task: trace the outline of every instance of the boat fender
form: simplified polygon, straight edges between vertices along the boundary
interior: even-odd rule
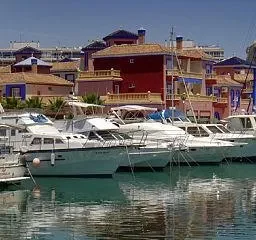
[[[55,164],[55,153],[51,153],[51,166],[54,166]]]
[[[32,163],[34,167],[39,167],[40,163],[40,159],[38,158],[34,158]]]

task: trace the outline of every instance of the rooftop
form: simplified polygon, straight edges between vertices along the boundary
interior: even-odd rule
[[[225,66],[240,67],[248,68],[249,67],[256,68],[256,65],[251,64],[250,62],[245,60],[238,57],[233,57],[226,59],[219,62],[214,65],[214,66],[219,67]]]
[[[48,63],[34,57],[30,57],[22,61],[15,64],[14,66],[31,66],[33,62],[34,60],[38,66],[44,66],[51,67],[52,65]]]
[[[90,44],[83,48],[82,47],[83,52],[85,50],[100,50],[106,48],[106,44],[104,42],[100,41],[94,41],[94,42]]]
[[[93,58],[112,57],[132,56],[139,55],[166,55],[171,54],[171,52],[170,48],[164,46],[159,44],[124,44],[120,45],[114,45],[97,52],[93,54]],[[198,59],[211,59],[212,57],[205,53],[204,52],[203,50],[199,49],[183,49],[185,50],[180,50],[176,53],[180,56],[188,57]]]
[[[37,84],[42,85],[46,85],[44,84],[51,85],[57,85],[68,86],[72,86],[73,84],[62,78],[49,74],[42,74],[30,73],[21,72],[17,73],[1,73],[0,76],[0,84],[15,83]]]
[[[112,38],[117,39],[138,39],[138,35],[134,33],[124,30],[118,30],[110,34],[103,38],[104,41],[106,41],[110,39],[114,39]]]
[[[242,87],[242,84],[241,84],[236,81],[232,80],[230,75],[217,75],[216,78],[217,81],[217,85],[222,86],[235,86]]]
[[[11,65],[7,65],[9,66],[1,66],[0,69],[0,73],[11,73]]]
[[[80,66],[80,60],[76,60],[78,61],[62,62],[53,62],[52,65],[51,72],[64,71],[78,71],[78,70]]]

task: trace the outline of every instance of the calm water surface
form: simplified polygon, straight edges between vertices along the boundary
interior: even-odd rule
[[[178,167],[159,173],[136,173],[133,177],[132,173],[119,173],[112,179],[76,179],[54,178],[37,178],[36,180],[41,189],[35,189],[31,181],[25,182],[21,186],[0,191],[0,239],[58,239],[145,239],[256,239],[256,165],[250,164],[233,164],[211,167]]]

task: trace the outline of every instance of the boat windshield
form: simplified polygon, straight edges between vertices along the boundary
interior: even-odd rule
[[[227,133],[231,133],[227,128],[222,125],[217,125],[218,128],[221,129],[222,132]]]
[[[118,139],[121,140],[131,139],[133,138],[128,135],[124,133],[113,132],[112,134]]]
[[[188,133],[194,136],[198,137],[202,136],[200,137],[208,137],[209,135],[202,127],[198,126],[195,126],[191,127],[187,127],[187,133]]]
[[[97,131],[97,133],[102,139],[107,140],[116,140],[116,138],[108,131]]]
[[[224,133],[216,126],[206,126],[207,130],[208,129],[213,133]]]

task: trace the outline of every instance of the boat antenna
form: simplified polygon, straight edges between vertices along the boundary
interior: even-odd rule
[[[174,76],[173,72],[174,68],[174,46],[173,42],[174,30],[173,26],[171,27],[170,36],[171,52],[171,98],[172,114],[172,126],[174,123],[174,79],[173,74]]]

